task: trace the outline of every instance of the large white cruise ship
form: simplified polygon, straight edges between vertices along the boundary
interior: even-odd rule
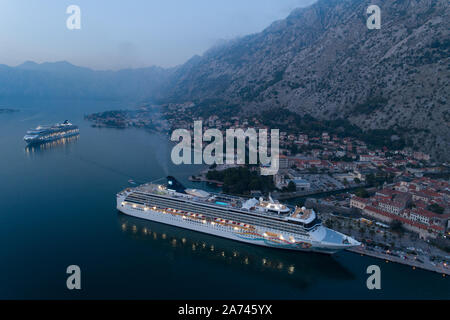
[[[117,209],[121,212],[128,215],[184,228],[256,245],[278,248],[305,251],[311,251],[331,254],[341,250],[361,245],[355,239],[325,227],[318,218],[314,210],[296,207],[292,209],[271,199],[267,200],[253,198],[248,200],[228,195],[211,193],[196,189],[185,189],[174,177],[168,177],[168,185],[146,184],[133,188],[128,188],[117,194]]]
[[[70,137],[77,136],[79,133],[79,128],[67,120],[60,124],[56,124],[52,126],[39,126],[35,129],[27,131],[27,133],[24,137],[25,142],[30,145],[35,144],[39,144],[58,140]]]

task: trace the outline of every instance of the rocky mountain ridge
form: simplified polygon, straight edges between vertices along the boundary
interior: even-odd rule
[[[441,158],[449,159],[450,115],[449,107],[450,51],[450,7],[445,0],[397,0],[375,1],[353,0],[321,0],[309,7],[296,10],[286,19],[275,22],[263,32],[245,37],[209,51],[201,57],[197,57],[174,72],[162,98],[171,101],[186,101],[207,102],[212,105],[240,104],[243,113],[253,113],[276,107],[283,107],[301,114],[309,114],[320,119],[333,119],[344,118],[364,129],[395,129],[410,139],[423,150]],[[368,30],[366,8],[374,3],[381,8],[382,25],[380,30]]]

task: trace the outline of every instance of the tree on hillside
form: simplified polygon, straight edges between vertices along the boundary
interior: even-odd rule
[[[366,189],[362,188],[359,189],[355,191],[355,195],[361,198],[369,198],[369,194]]]
[[[296,186],[294,182],[292,181],[291,180],[288,184],[287,188],[288,192],[295,192],[296,190]]]

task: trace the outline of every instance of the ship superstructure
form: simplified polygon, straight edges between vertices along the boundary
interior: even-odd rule
[[[69,137],[75,136],[79,134],[79,128],[67,120],[62,123],[49,126],[39,126],[35,129],[27,131],[26,135],[24,137],[24,141],[28,144],[36,144],[49,142]]]
[[[312,251],[332,254],[340,250],[360,245],[360,243],[352,238],[323,226],[314,210],[303,207],[291,208],[271,199],[247,199],[216,193],[212,193],[197,189],[185,189],[174,177],[168,177],[168,185],[146,184],[133,188],[129,188],[117,194],[117,209],[121,212],[136,217],[163,223],[257,245],[294,250]]]

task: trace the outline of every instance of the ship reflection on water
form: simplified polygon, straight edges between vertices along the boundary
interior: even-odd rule
[[[326,279],[346,281],[356,277],[345,268],[332,256],[314,253],[304,253],[296,251],[281,250],[251,245],[179,228],[150,221],[145,221],[119,214],[119,221],[122,232],[137,240],[152,242],[161,247],[173,255],[185,254],[194,255],[203,261],[225,264],[229,267],[236,268],[236,272],[249,271],[254,274],[259,273],[265,276],[272,276],[279,280],[285,280],[295,287],[304,288],[317,281]],[[150,248],[154,246],[151,242]]]
[[[79,139],[79,138],[78,134],[77,136],[73,136],[59,139],[54,141],[39,144],[35,144],[27,145],[25,148],[25,153],[29,156],[35,154],[43,153],[53,149],[66,149],[70,148],[72,144],[76,143]]]

